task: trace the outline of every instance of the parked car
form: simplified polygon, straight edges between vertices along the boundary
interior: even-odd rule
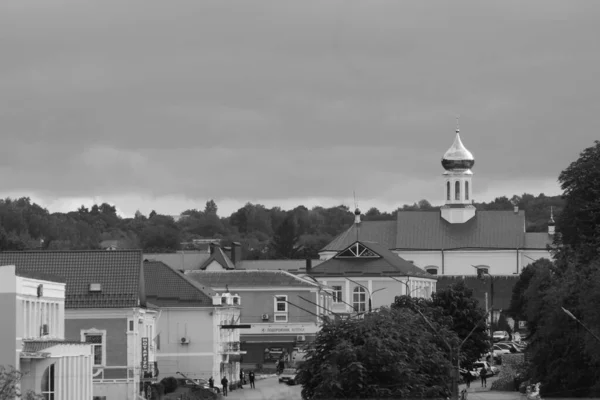
[[[516,347],[513,343],[509,342],[499,342],[494,345],[501,348],[506,349],[510,352],[508,353],[517,353],[521,352],[519,348]]]
[[[496,331],[494,332],[493,333],[492,338],[494,342],[504,341],[508,341],[510,337],[510,335],[505,331]]]
[[[502,347],[497,344],[496,343],[493,347],[493,352],[501,355],[504,354],[510,354],[510,349],[505,347]]]
[[[295,385],[296,383],[296,369],[292,368],[285,368],[281,374],[279,376],[279,383],[286,383],[289,385]]]

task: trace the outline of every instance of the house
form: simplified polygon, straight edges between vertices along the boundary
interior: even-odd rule
[[[20,385],[23,393],[30,391],[41,394],[46,398],[61,400],[92,400],[93,393],[92,382],[93,353],[91,344],[76,340],[65,340],[65,279],[47,274],[18,271],[14,265],[0,266],[0,307],[2,311],[3,323],[0,329],[0,365],[12,366],[23,374]]]
[[[333,312],[348,315],[355,313],[366,313],[381,307],[388,307],[393,303],[396,296],[407,295],[428,298],[436,291],[436,277],[400,257],[378,243],[362,241],[356,241],[336,255],[314,267],[307,265],[307,274],[333,289],[333,303],[330,308]]]
[[[14,265],[19,273],[43,273],[61,277],[66,283],[64,313],[65,322],[64,337],[67,341],[89,343],[93,349],[93,396],[101,400],[122,399],[137,400],[145,380],[151,381],[156,372],[154,339],[158,311],[147,306],[144,285],[142,254],[139,250],[91,251],[26,251],[0,252],[0,265]]]
[[[329,314],[330,291],[313,280],[294,275],[285,271],[277,270],[242,270],[204,271],[185,271],[187,277],[209,287],[214,291],[221,294],[229,292],[239,294],[243,300],[241,312],[241,324],[249,326],[240,331],[241,349],[247,353],[243,357],[243,363],[252,366],[275,363],[284,354],[290,354],[294,348],[313,340],[320,327],[322,317]]]
[[[474,156],[464,147],[457,128],[454,143],[442,158],[443,174],[439,192],[444,194],[445,204],[437,211],[399,211],[395,221],[360,221],[360,212],[357,208],[355,223],[335,238],[320,251],[320,259],[325,260],[333,257],[356,241],[377,243],[420,268],[434,275],[477,275],[477,268],[495,276],[519,274],[523,267],[540,258],[552,258],[547,246],[552,243],[554,232],[554,221],[550,211],[549,232],[526,232],[525,214],[516,207],[508,211],[478,211],[473,204],[473,176]]]
[[[157,326],[156,355],[160,368],[158,379],[171,376],[179,377],[178,372],[191,379],[208,379],[212,376],[218,384],[224,375],[233,384],[239,380],[240,358],[240,330],[235,327],[239,322],[241,303],[240,296],[227,294],[220,296],[209,287],[198,281],[193,280],[162,262],[146,261],[144,265],[144,273],[147,301],[160,309],[161,316]]]

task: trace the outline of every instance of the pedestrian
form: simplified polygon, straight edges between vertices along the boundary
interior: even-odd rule
[[[485,368],[481,368],[480,374],[481,380],[481,387],[487,387],[487,379],[486,381],[487,376],[487,372]]]
[[[240,369],[240,376],[239,374],[240,380],[240,388],[243,388],[244,380],[244,374],[243,369]]]
[[[221,381],[222,386],[223,388],[223,392],[224,396],[227,396],[228,383],[228,379],[224,376]]]
[[[464,379],[466,384],[466,388],[470,388],[470,383],[472,379],[472,376],[470,371],[466,371],[466,373],[464,375]]]
[[[251,388],[255,389],[255,376],[254,371],[250,371],[249,374],[249,380]]]
[[[209,383],[209,387],[210,389],[214,389],[214,380],[212,376],[211,376],[208,381]]]

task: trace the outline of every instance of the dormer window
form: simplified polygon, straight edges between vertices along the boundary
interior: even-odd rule
[[[222,297],[221,300],[221,305],[226,305],[227,303],[227,299],[226,297]]]
[[[358,242],[355,243],[337,255],[336,258],[380,258],[380,256],[362,244]]]
[[[89,291],[92,292],[101,292],[102,290],[102,285],[99,283],[91,283],[89,287]]]

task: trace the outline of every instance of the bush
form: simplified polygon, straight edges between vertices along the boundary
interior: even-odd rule
[[[178,386],[178,382],[176,378],[172,377],[167,377],[162,379],[160,383],[164,386],[164,393],[167,394],[174,392],[177,388]]]
[[[505,354],[502,357],[504,363],[497,380],[492,383],[491,390],[504,391],[513,391],[519,389],[515,387],[515,379],[519,373],[522,373],[525,363],[524,354]]]

